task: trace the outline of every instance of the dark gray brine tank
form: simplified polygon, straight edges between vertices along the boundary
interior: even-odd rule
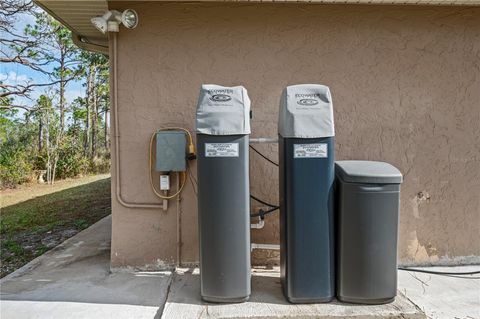
[[[400,185],[402,181],[402,175],[398,169],[388,163],[371,161],[337,161],[336,165],[337,201],[337,295],[339,300],[353,303],[376,304],[387,303],[393,301],[397,292],[397,246],[400,193]]]
[[[216,85],[202,85],[196,112],[198,195],[198,211],[199,231],[201,296],[204,300],[214,302],[241,302],[247,300],[251,294],[250,277],[250,234],[249,201],[249,167],[250,101],[244,87],[224,87]]]

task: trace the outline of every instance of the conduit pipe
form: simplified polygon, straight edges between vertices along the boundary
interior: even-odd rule
[[[163,204],[148,203],[128,202],[123,199],[121,193],[120,147],[119,138],[120,138],[119,127],[118,97],[117,74],[117,64],[118,60],[117,49],[117,32],[109,32],[113,37],[113,46],[112,51],[109,57],[112,57],[113,89],[113,110],[114,112],[113,117],[114,121],[115,157],[115,180],[116,198],[119,203],[123,206],[129,208],[159,209],[163,208]]]
[[[177,221],[177,252],[177,267],[181,267],[181,261],[182,257],[181,252],[182,242],[181,221],[181,195],[180,193],[177,197],[176,205]],[[177,182],[176,180],[178,190],[180,187],[180,173],[177,172]]]
[[[118,97],[117,72],[118,61],[117,46],[117,32],[111,32],[109,33],[113,38],[113,45],[109,56],[112,57],[112,72],[113,88],[112,92],[113,100],[113,109],[115,149],[115,186],[116,192],[115,192],[117,201],[123,206],[129,208],[158,209],[163,209],[163,204],[150,203],[128,202],[123,199],[121,192],[120,148],[119,137],[120,139],[119,126]],[[278,138],[264,138],[250,138],[250,143],[278,143]]]
[[[118,65],[117,42],[117,32],[110,32],[113,38],[113,45],[109,56],[112,57],[112,64],[111,68],[113,87],[112,93],[113,99],[113,109],[115,149],[115,192],[117,201],[123,206],[129,208],[158,209],[164,208],[162,204],[149,203],[129,202],[125,201],[122,197],[121,190],[120,150],[120,144],[119,140],[120,136],[119,129],[118,93],[117,76]],[[181,264],[181,232],[180,228],[181,218],[179,210],[180,208],[180,198],[177,198],[177,265]],[[256,249],[280,250],[279,245],[267,244],[261,244],[251,243],[251,250]],[[249,143],[278,143],[278,138],[251,138]],[[264,220],[260,219],[259,223],[251,224],[251,228],[260,229],[264,227]]]
[[[120,158],[120,144],[119,140],[120,136],[119,129],[118,95],[117,76],[118,65],[117,44],[117,32],[109,32],[113,37],[113,45],[112,52],[110,52],[110,57],[112,57],[112,72],[113,88],[112,92],[113,100],[113,108],[115,149],[115,178],[116,200],[123,206],[129,208],[156,209],[160,209],[164,207],[163,204],[148,203],[128,202],[123,199],[121,193],[121,181]],[[177,216],[177,265],[181,265],[181,248],[182,244],[181,237],[181,219],[180,194],[178,195],[176,204]],[[177,190],[180,186],[179,183],[180,177],[177,172]],[[150,157],[151,155],[151,149],[150,152]],[[151,170],[150,165],[149,168]]]

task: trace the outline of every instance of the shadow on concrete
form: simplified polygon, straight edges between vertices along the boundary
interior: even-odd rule
[[[114,318],[153,318],[165,302],[172,275],[170,271],[148,272],[117,271],[112,273],[110,269],[110,254],[111,216],[107,216],[97,223],[11,274],[1,279],[1,318],[29,318],[33,317],[58,318],[64,318],[66,313],[89,311],[83,314],[84,318],[100,318],[99,313],[105,313],[111,318],[113,313],[119,313]],[[54,309],[59,310],[57,314]]]

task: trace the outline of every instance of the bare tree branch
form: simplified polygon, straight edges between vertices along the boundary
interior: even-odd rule
[[[0,106],[0,110],[7,110],[18,109],[22,109],[29,112],[33,111],[32,107],[24,105],[19,105],[14,104],[10,105],[2,105]]]
[[[32,12],[34,5],[32,0],[2,0],[0,3],[0,12],[2,13],[0,16],[0,31],[9,33],[12,29],[14,22],[14,17],[19,14]]]
[[[50,86],[61,83],[62,82],[66,83],[74,79],[78,76],[78,72],[70,77],[47,83],[35,83],[23,85],[24,84],[11,85],[0,83],[0,98],[4,98],[13,95],[20,96],[24,96],[33,90],[34,88]]]

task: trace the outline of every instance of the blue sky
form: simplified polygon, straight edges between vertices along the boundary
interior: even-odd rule
[[[49,81],[48,77],[40,72],[35,71],[27,67],[18,64],[10,63],[2,63],[0,66],[0,80],[6,84],[23,84],[28,82],[35,83],[45,83]],[[78,81],[74,82],[70,81],[67,86],[65,95],[68,103],[71,103],[76,97],[85,95],[85,88],[82,87],[82,82]],[[22,14],[19,15],[14,27],[17,33],[22,34],[27,24],[35,24],[35,18],[29,15]],[[19,104],[23,104],[30,105],[34,104],[36,99],[48,89],[45,88],[36,88],[31,95],[32,100],[22,98],[18,98],[15,102]]]

